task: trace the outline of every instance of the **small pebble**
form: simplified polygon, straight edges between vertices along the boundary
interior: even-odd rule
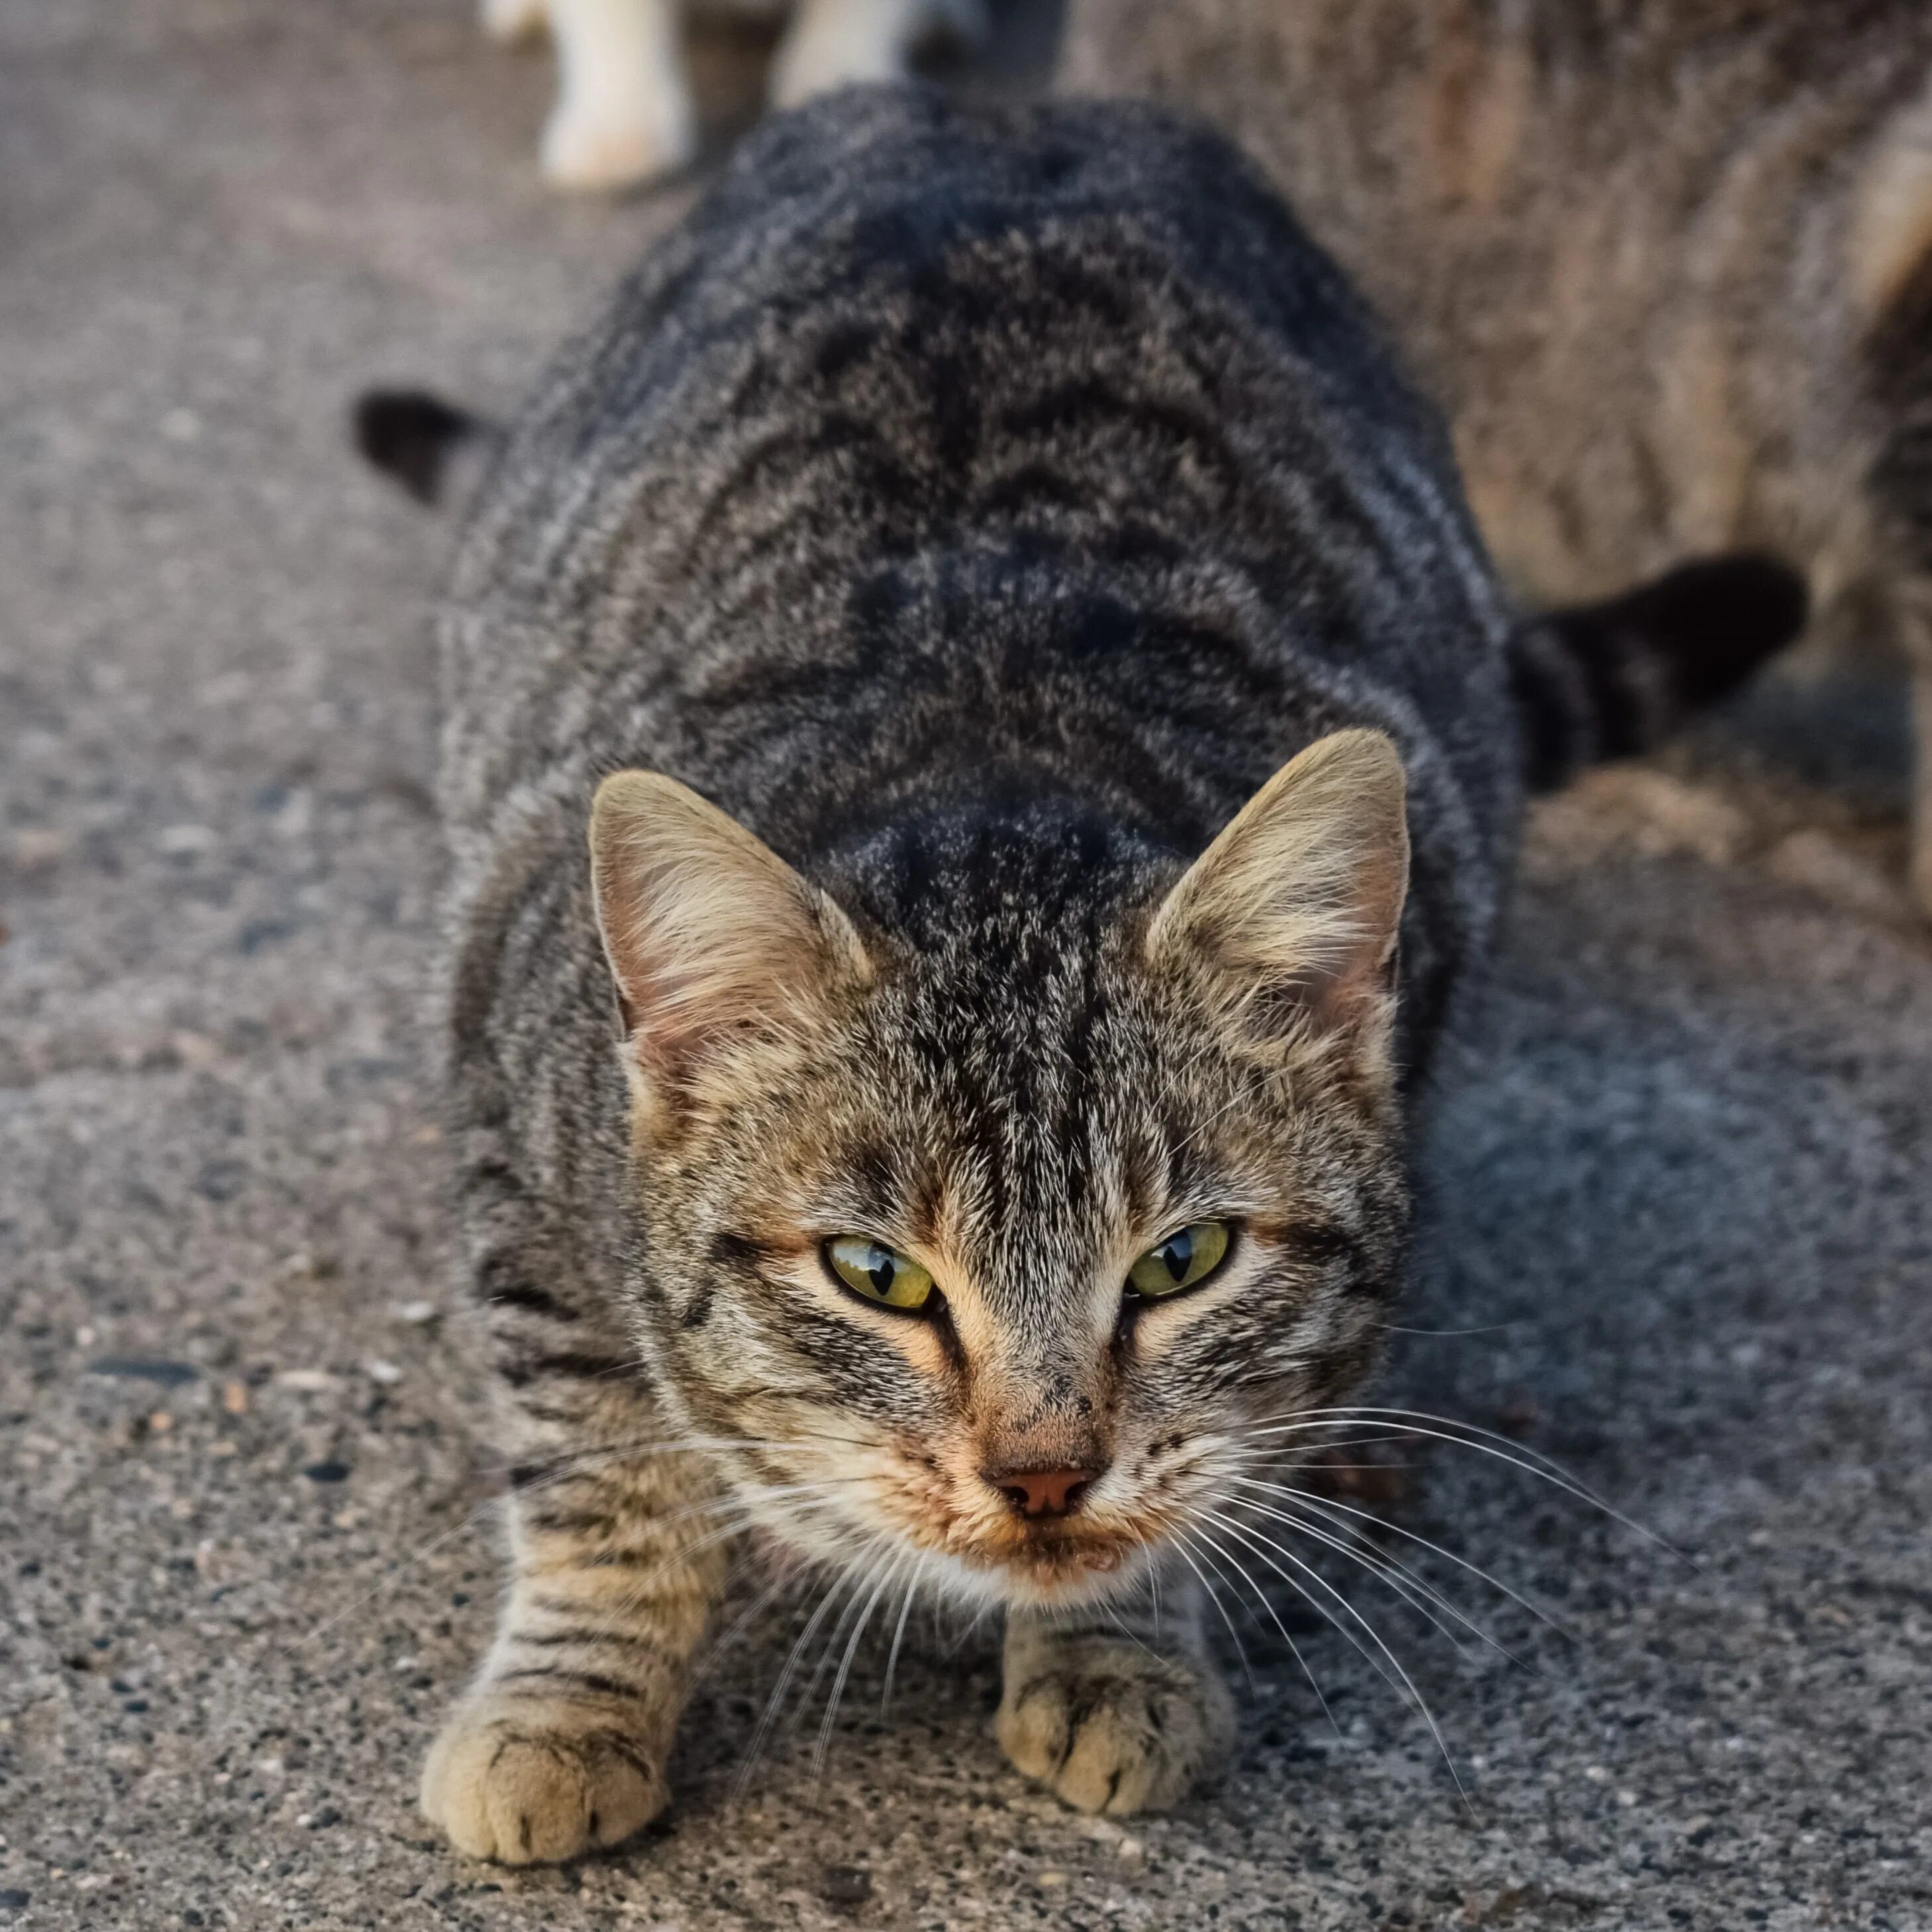
[[[832,1864],[822,1869],[818,1888],[820,1897],[829,1904],[849,1908],[862,1905],[872,1898],[873,1886],[870,1874],[859,1868]]]
[[[230,1380],[224,1384],[220,1396],[221,1406],[227,1413],[237,1415],[245,1414],[249,1408],[248,1393],[245,1384],[239,1381]]]
[[[436,1319],[440,1312],[436,1304],[430,1301],[418,1300],[398,1305],[394,1310],[396,1318],[406,1324],[418,1326],[424,1325]]]
[[[174,1419],[171,1413],[164,1410],[153,1412],[148,1418],[148,1428],[156,1433],[165,1432],[172,1429]]]
[[[157,848],[166,854],[180,855],[209,850],[218,843],[218,836],[212,828],[199,824],[183,824],[164,828],[156,836]]]
[[[166,1386],[178,1386],[198,1380],[200,1371],[191,1364],[163,1359],[142,1358],[104,1357],[89,1364],[88,1372],[104,1377],[147,1380]]]
[[[14,864],[22,871],[34,871],[51,865],[66,854],[69,842],[64,835],[51,829],[34,828],[17,832],[12,840],[11,851]]]
[[[350,1466],[339,1461],[326,1460],[304,1466],[302,1472],[308,1480],[318,1484],[333,1484],[346,1480],[350,1474]]]
[[[371,1379],[380,1384],[391,1386],[400,1382],[403,1377],[403,1371],[398,1365],[387,1360],[380,1358],[370,1360],[365,1364],[365,1372]]]
[[[276,1377],[278,1385],[304,1393],[325,1393],[338,1387],[338,1378],[329,1372],[314,1369],[296,1369],[281,1372]]]
[[[1034,1874],[1034,1882],[1037,1887],[1044,1889],[1052,1889],[1064,1886],[1067,1882],[1067,1875],[1063,1871],[1055,1869],[1045,1869]]]

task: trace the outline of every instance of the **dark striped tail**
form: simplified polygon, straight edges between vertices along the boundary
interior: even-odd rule
[[[1810,603],[1804,578],[1781,562],[1762,554],[1740,554],[1695,560],[1612,601],[1551,612],[1523,626],[1511,644],[1510,676],[1524,736],[1526,781],[1533,791],[1551,790],[1591,764],[1643,752],[1670,735],[1698,710],[1729,695],[1804,629]]]

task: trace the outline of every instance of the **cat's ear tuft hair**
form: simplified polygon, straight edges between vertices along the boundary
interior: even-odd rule
[[[842,910],[742,826],[682,784],[658,773],[627,770],[604,779],[593,802],[589,835],[597,917],[618,994],[631,1063],[646,1096],[662,1105],[686,1086],[710,1057],[736,1039],[784,1034],[822,1019],[841,987],[863,984],[871,974],[863,946]]]
[[[1393,742],[1381,732],[1349,729],[1320,740],[1274,774],[1176,884],[1155,914],[1145,940],[1151,964],[1179,968],[1209,988],[1220,1011],[1258,1045],[1343,1038],[1378,1052],[1385,1050],[1394,1010],[1393,964],[1408,880],[1409,853],[1403,766]]]

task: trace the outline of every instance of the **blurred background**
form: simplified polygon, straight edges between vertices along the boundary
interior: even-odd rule
[[[485,1640],[496,1581],[475,1381],[452,1328],[422,987],[434,940],[433,604],[451,535],[355,463],[343,427],[356,391],[402,381],[500,410],[692,194],[755,108],[768,40],[704,32],[692,59],[710,136],[694,178],[619,200],[559,198],[535,172],[550,62],[485,41],[465,0],[0,0],[0,1923],[50,1927],[1537,1927],[1907,1928],[1931,1923],[1932,1658],[1932,946],[1902,902],[1906,745],[1898,687],[1863,670],[1771,686],[1660,761],[1603,772],[1538,815],[1495,999],[1445,1082],[1425,1151],[1428,1249],[1388,1388],[1560,1460],[1696,1560],[1682,1562],[1502,1463],[1438,1448],[1336,1484],[1552,1609],[1569,1643],[1448,1563],[1429,1570],[1528,1666],[1444,1639],[1337,1573],[1403,1654],[1454,1756],[1466,1803],[1423,1724],[1336,1634],[1280,1605],[1336,1714],[1330,1726],[1278,1635],[1231,1601],[1248,1679],[1241,1761],[1226,1790],[1128,1830],[1063,1813],[1004,1766],[988,1727],[998,1684],[992,1634],[919,1628],[888,1718],[868,1648],[816,1775],[813,1707],[735,1796],[738,1765],[796,1621],[782,1601],[717,1660],[686,1726],[673,1812],[618,1857],[518,1875],[455,1860],[412,1809],[421,1751]],[[952,83],[1008,94],[1044,82],[1054,10],[1009,0],[990,49]]]

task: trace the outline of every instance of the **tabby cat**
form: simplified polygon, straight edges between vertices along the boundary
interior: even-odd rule
[[[1824,614],[1896,642],[1914,664],[1920,745],[1912,889],[1932,914],[1932,6],[1913,0],[1071,0],[1062,78],[1076,91],[1150,94],[1204,112],[1258,156],[1394,328],[1418,375],[1448,412],[1472,508],[1506,578],[1534,602],[1594,596],[1689,554],[1750,544],[1801,562]]]
[[[1496,923],[1523,781],[1520,704],[1534,706],[1540,766],[1640,740],[1714,675],[1697,652],[1754,607],[1720,682],[1799,621],[1787,579],[1741,559],[1510,646],[1506,610],[1462,506],[1440,424],[1399,378],[1346,284],[1220,138],[1144,108],[1074,104],[971,112],[910,88],[854,91],[769,124],[556,369],[502,444],[469,519],[445,625],[443,804],[454,854],[447,1036],[467,1266],[502,1396],[512,1579],[494,1648],[429,1756],[424,1804],[463,1850],[511,1862],[561,1858],[623,1838],[663,1805],[671,1736],[736,1528],[760,1527],[832,1574],[842,1616],[918,1593],[1007,1613],[1000,1739],[1012,1761],[1076,1805],[1118,1813],[1174,1801],[1225,1750],[1231,1704],[1207,1652],[1196,1576],[1207,1546],[1242,1536],[1236,1478],[1292,1460],[1263,1426],[1342,1396],[1369,1366],[1404,1256],[1408,1096]],[[364,448],[425,494],[460,417],[406,396],[364,405]]]

